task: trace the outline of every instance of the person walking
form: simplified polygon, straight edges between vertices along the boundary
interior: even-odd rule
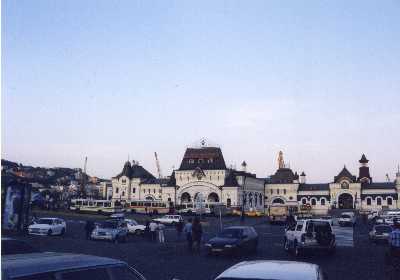
[[[149,228],[150,222],[147,220],[145,225],[144,236],[147,240],[150,240],[151,239],[150,232],[150,226]]]
[[[396,219],[394,219],[394,223],[392,232],[390,233],[389,244],[390,246],[389,251],[389,255],[390,259],[394,258],[395,257],[400,258],[400,221],[399,221]]]
[[[149,225],[150,233],[151,241],[156,241],[156,236],[158,227],[157,223],[156,223],[153,221],[151,221]]]
[[[183,229],[183,231],[185,235],[189,251],[192,251],[193,240],[192,237],[192,220],[193,219],[189,218],[187,223],[185,225]]]
[[[92,231],[94,230],[94,226],[95,227],[93,222],[89,220],[86,222],[85,229],[86,234],[86,238],[88,241],[91,237]]]
[[[163,224],[159,223],[158,224],[158,234],[159,242],[161,243],[165,243],[165,237],[164,232],[165,226]]]
[[[193,219],[192,232],[192,237],[194,244],[195,242],[195,247],[198,253],[199,251],[200,253],[200,248],[202,237],[202,226],[198,217],[195,217],[194,221]]]
[[[183,229],[183,221],[180,221],[176,224],[177,238],[179,241],[181,238],[182,233]]]

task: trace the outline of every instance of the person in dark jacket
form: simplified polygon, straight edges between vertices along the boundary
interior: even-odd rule
[[[85,228],[86,235],[86,239],[90,239],[91,238],[91,234],[95,227],[94,223],[93,222],[88,220],[86,223]]]
[[[202,226],[198,217],[195,217],[194,221],[193,219],[192,230],[192,237],[194,244],[195,242],[195,247],[198,252],[200,252],[200,246],[202,238]]]
[[[183,225],[184,226],[182,221],[180,221],[176,224],[176,228],[178,240],[182,239],[181,238],[182,233],[183,229]]]
[[[144,237],[148,240],[150,240],[151,236],[150,238],[150,226],[149,228],[150,223],[147,219],[144,232]]]

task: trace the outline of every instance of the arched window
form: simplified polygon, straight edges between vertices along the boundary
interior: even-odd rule
[[[311,200],[311,205],[314,206],[316,205],[316,200],[317,199],[313,198]]]
[[[378,206],[382,205],[382,199],[383,198],[379,197],[375,200],[377,201],[377,205],[380,205]]]
[[[323,207],[325,204],[325,198],[321,198],[320,202]]]
[[[285,196],[286,194],[286,189],[283,190],[284,194]]]
[[[388,197],[387,200],[387,205],[392,205],[393,203],[392,197]]]
[[[125,196],[125,191],[123,191],[122,194],[122,196]]]
[[[259,202],[261,206],[262,203],[262,195],[260,192],[259,197]]]
[[[119,188],[117,187],[115,192],[116,192],[117,195],[119,192]]]
[[[231,207],[231,200],[229,197],[227,200],[227,207]]]
[[[307,204],[307,199],[305,198],[302,199],[302,204],[305,205]]]
[[[258,195],[256,193],[254,196],[254,206],[257,206]]]
[[[372,204],[372,200],[369,196],[366,201],[367,203],[367,205],[371,205]]]
[[[280,189],[277,189],[277,194],[280,194]]]

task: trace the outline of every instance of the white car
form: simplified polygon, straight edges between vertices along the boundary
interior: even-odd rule
[[[138,224],[135,220],[131,219],[125,219],[124,221],[126,222],[128,230],[129,233],[138,234],[143,234],[145,230],[146,226],[144,225]]]
[[[63,235],[66,231],[66,223],[63,219],[57,218],[40,218],[31,225],[28,228],[28,233],[34,235]]]
[[[271,279],[280,280],[320,280],[327,279],[326,274],[322,272],[321,268],[318,265],[304,262],[286,261],[262,260],[258,260],[254,261],[245,261],[237,264],[229,268],[220,274],[215,280],[230,279],[252,279],[267,280]]]
[[[350,226],[354,226],[356,222],[356,218],[354,213],[352,212],[343,212],[338,220],[338,222],[340,226],[344,226],[348,225]]]
[[[333,232],[332,226],[329,220],[317,219],[309,219],[305,220],[299,220],[296,224],[286,230],[285,234],[284,243],[284,247],[285,251],[289,252],[293,252],[296,257],[308,250],[326,250],[332,254],[335,252],[336,245],[335,240],[335,235]]]
[[[183,222],[183,220],[182,216],[178,215],[166,215],[160,218],[153,219],[153,221],[161,223],[167,225],[174,225],[180,222]]]

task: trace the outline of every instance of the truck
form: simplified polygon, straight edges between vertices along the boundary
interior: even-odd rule
[[[289,211],[288,206],[280,205],[271,205],[269,208],[268,214],[270,223],[283,223],[286,221],[288,214],[289,216]]]

